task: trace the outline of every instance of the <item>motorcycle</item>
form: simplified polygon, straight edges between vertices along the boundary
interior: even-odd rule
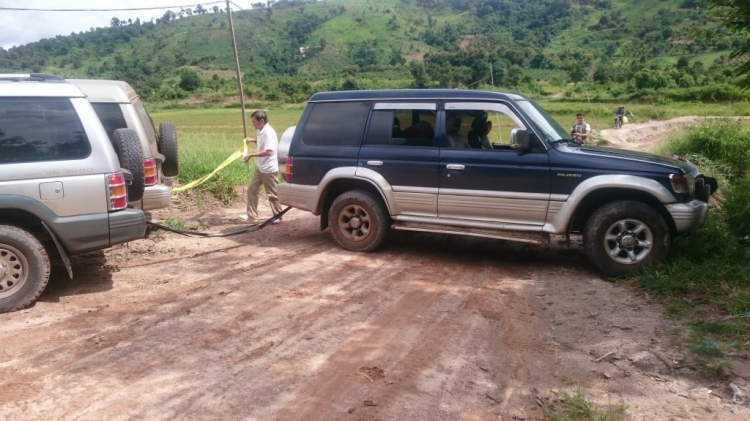
[[[615,128],[618,129],[622,126],[623,122],[624,116],[620,115],[615,115],[614,120]]]

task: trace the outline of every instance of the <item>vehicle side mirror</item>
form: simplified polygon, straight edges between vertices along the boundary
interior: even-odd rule
[[[529,149],[530,145],[530,140],[529,131],[522,129],[515,128],[511,130],[511,140],[510,147],[515,150],[520,151],[525,151]]]

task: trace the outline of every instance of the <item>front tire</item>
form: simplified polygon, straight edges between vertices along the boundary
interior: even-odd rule
[[[26,307],[35,301],[46,287],[50,274],[50,264],[47,252],[42,244],[30,233],[17,227],[8,225],[0,225],[0,313],[18,310]]]
[[[375,197],[372,193],[362,190],[354,190],[342,193],[333,202],[328,213],[329,224],[333,237],[342,248],[353,251],[366,252],[374,251],[383,244],[388,234],[390,218],[386,209],[379,197]]]
[[[671,244],[671,233],[664,218],[653,208],[641,202],[629,201],[616,201],[604,205],[595,211],[588,220],[584,229],[583,238],[585,251],[590,260],[604,275],[618,277],[633,274],[650,265],[658,264],[666,258]]]

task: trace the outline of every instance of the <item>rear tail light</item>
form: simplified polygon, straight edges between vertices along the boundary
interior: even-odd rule
[[[120,210],[126,208],[128,204],[127,193],[127,189],[124,176],[122,172],[115,173],[107,174],[107,179],[109,198],[108,210],[112,211]]]
[[[153,158],[144,158],[143,162],[144,164],[144,184],[147,186],[151,186],[156,184],[158,180],[157,168],[156,164],[156,160],[152,157]]]
[[[285,169],[285,179],[287,183],[292,183],[293,181],[293,160],[291,156],[290,156],[286,158]]]
[[[672,188],[675,193],[688,194],[692,196],[695,191],[695,180],[688,175],[676,174],[670,174],[670,180]]]

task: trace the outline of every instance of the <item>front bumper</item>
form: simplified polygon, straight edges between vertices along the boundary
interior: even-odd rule
[[[686,203],[679,203],[666,205],[666,208],[671,215],[674,221],[677,233],[683,233],[701,226],[705,223],[708,212],[708,203],[698,200],[694,200]]]

